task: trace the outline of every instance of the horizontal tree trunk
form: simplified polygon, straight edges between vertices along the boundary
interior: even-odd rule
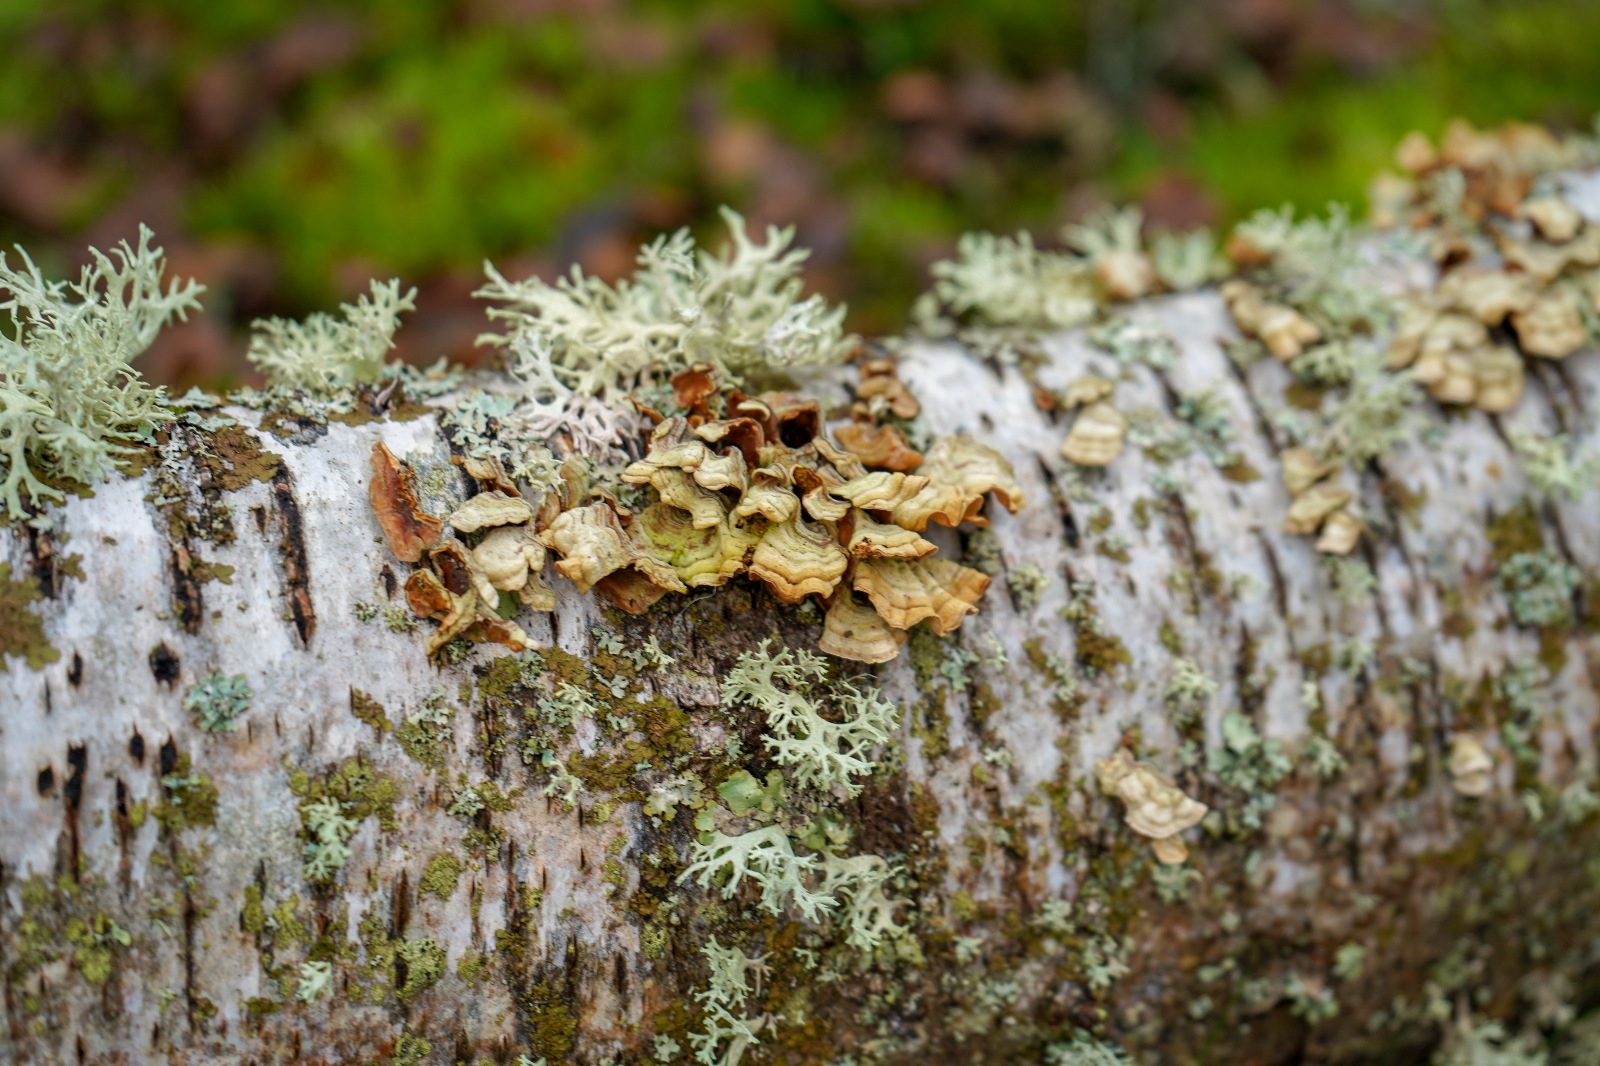
[[[551,772],[519,757],[525,692],[494,644],[453,665],[429,662],[400,590],[410,568],[390,554],[367,502],[368,458],[378,440],[413,466],[428,510],[443,515],[469,493],[431,414],[272,432],[181,427],[170,461],[51,509],[49,527],[0,530],[0,639],[11,654],[0,680],[0,925],[5,1015],[0,1056],[11,1062],[567,1062],[689,1061],[709,936],[764,956],[769,973],[746,1010],[762,1023],[746,1062],[990,1062],[1035,1056],[1081,1027],[1160,1062],[1416,1061],[1455,1009],[1506,1017],[1556,995],[1580,1003],[1596,993],[1596,822],[1574,786],[1595,780],[1600,667],[1594,599],[1580,593],[1576,626],[1540,631],[1516,624],[1493,574],[1506,543],[1539,544],[1600,578],[1600,512],[1593,489],[1571,504],[1537,499],[1495,416],[1427,414],[1429,430],[1360,472],[1360,506],[1379,529],[1361,547],[1376,587],[1341,599],[1310,539],[1279,532],[1287,508],[1271,417],[1290,379],[1271,359],[1239,372],[1219,342],[1236,334],[1215,292],[1136,304],[1130,314],[1176,337],[1182,353],[1168,372],[1135,364],[1118,380],[1117,405],[1173,419],[1176,397],[1214,390],[1244,462],[1220,471],[1199,451],[1163,466],[1134,448],[1075,488],[1057,457],[1068,422],[1036,406],[1034,385],[1056,390],[1113,362],[1076,333],[1047,338],[1031,375],[980,360],[955,343],[907,342],[898,366],[936,433],[970,432],[1004,452],[1027,498],[1015,516],[989,505],[1000,576],[956,638],[918,634],[873,680],[904,712],[893,754],[859,797],[839,805],[856,850],[895,858],[906,937],[871,955],[844,946],[838,930],[678,883],[694,834],[692,810],[652,820],[639,803],[683,747],[703,775],[737,734],[758,780],[769,766],[750,712],[721,713],[720,679],[762,639],[815,648],[821,613],[779,606],[752,584],[663,601],[643,617],[622,616],[549,571],[557,610],[520,619],[544,657],[537,695],[564,679],[597,690],[624,675],[608,711],[635,718],[632,734],[580,722],[569,767],[586,785],[574,808],[543,794]],[[1213,812],[1183,867],[1160,866],[1095,784],[1095,763],[1129,739]],[[1559,363],[1531,361],[1528,393],[1513,418],[1543,430],[1590,425],[1600,397],[1600,358],[1587,351]],[[325,886],[305,879],[306,800],[338,795],[360,819],[342,872]],[[1166,691],[1183,656],[1219,684],[1191,738],[1221,763],[1186,766]],[[184,695],[211,673],[244,676],[254,693],[233,731],[201,731]],[[1461,796],[1448,768],[1455,734],[1472,733],[1496,760],[1487,795]],[[1265,757],[1239,740],[1233,710],[1298,761],[1278,785],[1249,784]],[[676,664],[642,669],[597,644],[597,632],[636,650],[653,637]],[[1304,755],[1315,734],[1333,741],[1349,767],[1321,778]],[[296,998],[306,960],[331,962],[329,987],[307,1003]],[[948,558],[989,548],[951,533],[934,539]],[[443,728],[416,724],[434,693],[451,713]],[[1497,733],[1506,722],[1534,748],[1520,763]],[[456,802],[470,784],[486,807]],[[1031,595],[1030,565],[1049,578]]]

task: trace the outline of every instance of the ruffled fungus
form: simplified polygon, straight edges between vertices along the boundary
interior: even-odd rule
[[[1072,462],[1084,466],[1105,466],[1115,459],[1123,450],[1123,439],[1127,429],[1127,419],[1109,403],[1102,400],[1090,403],[1080,411],[1061,449],[1062,456]]]
[[[1183,863],[1189,853],[1178,835],[1199,823],[1207,813],[1208,807],[1186,795],[1172,780],[1148,765],[1134,760],[1126,748],[1118,748],[1113,755],[1096,763],[1096,776],[1102,793],[1119,798],[1125,804],[1127,824],[1137,833],[1151,840],[1154,853],[1163,864]]]
[[[1476,798],[1484,797],[1492,790],[1494,762],[1476,735],[1465,732],[1459,732],[1452,735],[1450,753],[1447,765],[1452,778],[1452,787],[1461,795]]]

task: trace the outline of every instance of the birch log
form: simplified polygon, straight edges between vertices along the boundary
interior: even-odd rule
[[[1591,431],[1600,395],[1600,353],[1530,363],[1528,395],[1510,417],[1425,411],[1428,429],[1360,474],[1360,507],[1381,528],[1363,547],[1376,587],[1341,600],[1309,539],[1279,532],[1287,506],[1270,418],[1290,379],[1272,360],[1237,371],[1218,342],[1237,335],[1214,291],[1136,304],[1130,313],[1176,337],[1182,354],[1166,373],[1139,364],[1121,373],[1118,406],[1171,413],[1175,395],[1215,389],[1253,480],[1229,479],[1198,452],[1172,462],[1176,492],[1153,490],[1154,462],[1132,447],[1086,485],[1105,518],[1065,491],[1058,454],[1067,423],[1038,409],[1030,380],[948,343],[908,342],[899,367],[937,433],[968,431],[1006,454],[1028,499],[1015,516],[988,506],[1002,572],[955,642],[918,638],[874,680],[904,710],[896,752],[845,812],[859,849],[896,858],[912,945],[866,957],[792,912],[782,921],[679,881],[694,814],[648,818],[625,747],[580,722],[576,750],[591,784],[573,809],[541,793],[549,773],[517,757],[519,719],[497,695],[494,644],[441,667],[422,654],[427,627],[403,631],[405,567],[387,550],[367,502],[368,457],[378,440],[416,468],[426,504],[440,515],[468,492],[432,415],[261,432],[260,412],[228,408],[248,434],[186,437],[181,508],[211,525],[171,523],[156,467],[50,509],[48,529],[0,528],[0,638],[10,653],[0,684],[0,947],[5,971],[0,1060],[23,1063],[675,1061],[689,1062],[707,975],[700,949],[710,935],[765,955],[769,972],[748,1012],[764,1020],[746,1062],[1033,1062],[1080,1026],[1152,1063],[1419,1062],[1453,1014],[1522,1019],[1550,999],[1594,999],[1600,915],[1597,820],[1582,800],[1598,769],[1600,492],[1553,503],[1533,494],[1503,423]],[[719,677],[761,638],[814,648],[821,622],[741,583],[621,617],[549,571],[558,609],[521,620],[550,663],[599,672],[596,629],[636,648],[653,636],[677,664],[636,674],[618,705],[639,710],[635,744],[659,754],[674,737],[708,760],[736,733],[759,765],[759,723],[720,713]],[[1214,813],[1183,867],[1160,868],[1094,783],[1094,764],[1128,737]],[[1230,751],[1223,719],[1234,710],[1298,762],[1284,781],[1253,796],[1184,761],[1164,693],[1181,655],[1219,683],[1202,716],[1204,749]],[[1582,572],[1576,626],[1542,632],[1517,625],[1495,580],[1496,536],[1542,543]],[[321,887],[303,877],[304,799],[333,787],[364,811],[340,876]],[[212,671],[246,677],[254,697],[232,732],[202,732],[183,696]],[[1108,356],[1071,333],[1045,339],[1036,384],[1060,390],[1085,371],[1118,374]],[[436,691],[449,711],[440,763],[429,767],[398,735]],[[1475,736],[1494,761],[1486,796],[1461,796],[1448,766],[1456,733]],[[1518,764],[1497,731],[1529,701],[1535,759]],[[1332,740],[1349,767],[1321,778],[1303,756],[1313,732]],[[1033,603],[1004,580],[1032,564],[1050,578]],[[328,987],[302,1002],[303,962],[330,962]],[[470,784],[495,802],[464,814],[455,796]],[[942,555],[973,547],[944,535]]]

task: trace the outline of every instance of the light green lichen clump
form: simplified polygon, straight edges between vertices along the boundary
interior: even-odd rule
[[[22,269],[13,269],[0,253],[0,286],[9,296],[0,306],[10,317],[10,328],[0,332],[0,499],[11,517],[23,516],[45,499],[64,500],[59,482],[93,483],[102,479],[118,458],[132,453],[131,443],[146,438],[167,418],[164,389],[147,384],[129,362],[148,349],[163,325],[200,306],[196,296],[204,289],[195,283],[161,285],[165,264],[161,247],[150,247],[151,231],[141,225],[137,247],[123,242],[109,256],[91,248],[92,260],[75,283],[46,280],[21,248]]]
[[[332,797],[323,797],[302,807],[302,819],[310,839],[303,847],[304,858],[303,871],[307,879],[316,882],[329,881],[345,865],[350,853],[347,842],[359,826],[359,822],[347,816],[344,803]]]
[[[714,831],[709,841],[697,841],[692,848],[693,861],[680,876],[680,882],[692,880],[704,887],[710,887],[714,878],[723,877],[722,898],[731,899],[747,877],[761,889],[760,905],[771,914],[780,916],[791,902],[811,921],[817,921],[837,904],[835,898],[807,888],[805,879],[818,865],[816,855],[796,855],[786,831],[780,826],[772,825],[733,836]]]
[[[270,385],[300,390],[325,398],[353,385],[377,383],[384,375],[386,354],[392,349],[401,311],[415,310],[415,288],[401,296],[397,278],[386,282],[372,281],[370,298],[364,294],[353,304],[342,304],[343,319],[319,311],[298,322],[280,318],[256,320],[247,358],[267,375]]]
[[[1521,625],[1533,627],[1570,625],[1574,618],[1573,595],[1582,578],[1579,571],[1545,550],[1519,552],[1509,557],[1497,571],[1497,579],[1508,600],[1513,617]]]
[[[858,689],[847,682],[837,685],[830,701],[841,722],[828,719],[810,693],[826,679],[826,661],[810,652],[786,649],[773,656],[769,651],[770,639],[762,641],[756,651],[741,656],[723,682],[723,698],[729,702],[746,704],[765,712],[770,732],[762,740],[773,751],[775,763],[791,769],[798,785],[826,790],[837,788],[853,798],[862,788],[853,778],[869,773],[875,766],[868,754],[873,746],[884,743],[898,723],[898,709],[872,689]]]
[[[1045,330],[1072,328],[1093,320],[1098,308],[1092,275],[1087,261],[1070,253],[1039,250],[1027,232],[1010,237],[968,232],[957,241],[957,259],[935,263],[931,269],[934,281],[931,294],[918,301],[917,316],[932,333],[948,332],[950,325],[938,321],[939,307],[979,325]]]
[[[214,671],[198,680],[184,696],[184,710],[197,714],[202,728],[210,732],[219,732],[234,729],[237,718],[249,708],[253,693],[243,675],[225,675],[220,671]]]
[[[764,245],[749,239],[741,216],[726,208],[722,211],[734,243],[720,256],[697,248],[687,229],[657,239],[639,253],[637,274],[613,286],[574,267],[571,276],[550,285],[535,277],[512,283],[487,264],[490,283],[477,294],[509,305],[489,313],[511,323],[513,340],[520,335],[545,341],[554,371],[563,384],[584,395],[613,395],[631,389],[647,371],[670,372],[707,362],[736,377],[763,369],[840,362],[852,343],[842,332],[844,307],[829,305],[818,295],[801,299],[800,265],[809,253],[790,247],[794,230],[769,227]],[[490,343],[506,343],[508,338],[490,334]]]
[[[1540,493],[1553,500],[1574,500],[1600,484],[1600,455],[1576,453],[1566,433],[1546,438],[1521,428],[1509,431],[1509,437],[1515,449],[1524,459],[1529,480]]]
[[[706,1008],[704,1031],[689,1034],[690,1045],[695,1049],[695,1061],[706,1066],[736,1066],[748,1045],[759,1043],[755,1034],[763,1022],[740,1016],[749,995],[759,992],[760,980],[768,973],[763,956],[749,957],[738,947],[723,947],[713,936],[701,950],[710,967],[710,980],[706,989],[695,992],[693,997]],[[724,1041],[729,1041],[729,1046],[719,1054],[718,1050]]]

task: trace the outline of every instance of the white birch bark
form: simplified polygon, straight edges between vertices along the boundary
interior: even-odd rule
[[[1514,624],[1495,582],[1487,526],[1533,496],[1501,423],[1590,430],[1600,399],[1600,353],[1531,364],[1527,395],[1512,416],[1424,414],[1435,436],[1414,438],[1360,476],[1360,509],[1391,526],[1366,543],[1378,586],[1363,603],[1341,604],[1309,539],[1278,531],[1288,504],[1265,414],[1279,405],[1288,374],[1271,360],[1236,372],[1217,341],[1236,335],[1216,294],[1155,299],[1131,311],[1174,335],[1183,355],[1166,375],[1136,365],[1118,382],[1117,406],[1171,409],[1174,394],[1215,389],[1255,482],[1230,481],[1198,452],[1173,463],[1181,488],[1164,502],[1148,483],[1157,467],[1132,447],[1089,485],[1112,518],[1108,530],[1086,529],[1081,506],[1052,499],[1050,477],[1067,424],[1040,413],[1022,372],[989,368],[954,344],[908,343],[899,365],[935,432],[969,431],[1007,455],[1028,498],[1018,515],[987,507],[1007,572],[1031,562],[1052,578],[1035,608],[1021,609],[997,579],[960,641],[984,659],[966,691],[916,677],[909,654],[877,670],[877,682],[903,709],[903,771],[884,776],[851,811],[863,843],[905,853],[921,884],[905,888],[925,962],[820,984],[789,957],[762,1007],[779,1015],[746,1061],[1025,1061],[1051,1038],[1091,1022],[1155,1061],[1330,1062],[1426,1045],[1438,1030],[1414,1008],[1433,990],[1502,1016],[1517,1010],[1520,976],[1579,978],[1595,955],[1594,820],[1568,820],[1547,797],[1595,776],[1600,702],[1600,607],[1580,596],[1578,627],[1547,638],[1536,777],[1520,779],[1493,731],[1500,711],[1469,712],[1460,694],[1541,653],[1540,634]],[[328,428],[293,443],[262,434],[282,473],[225,494],[235,539],[186,546],[232,578],[201,583],[192,633],[174,610],[173,543],[147,471],[50,510],[52,530],[0,529],[0,559],[45,581],[35,612],[60,659],[34,670],[13,656],[0,680],[0,933],[5,979],[0,1058],[13,1062],[366,1062],[432,1045],[418,1061],[648,1061],[655,1032],[683,1034],[704,981],[705,893],[687,887],[664,950],[646,951],[647,921],[631,905],[666,848],[682,869],[691,815],[657,830],[631,801],[597,823],[593,793],[573,812],[539,794],[547,777],[515,756],[486,757],[480,669],[504,649],[484,644],[466,663],[437,667],[422,654],[424,635],[357,619],[357,602],[401,606],[406,567],[389,554],[367,503],[368,456],[378,439],[415,466],[435,514],[466,490],[431,417]],[[1176,774],[1178,740],[1162,695],[1174,668],[1162,627],[1221,685],[1204,718],[1205,746],[1221,746],[1223,712],[1237,707],[1293,754],[1307,743],[1311,683],[1350,770],[1324,783],[1303,766],[1279,786],[1262,830],[1237,840],[1201,834],[1188,865],[1201,875],[1185,903],[1158,901],[1143,848],[1093,786],[1093,764],[1136,729],[1155,763]],[[653,633],[679,665],[640,675],[639,698],[662,694],[688,712],[698,744],[720,744],[718,677],[735,653],[780,630],[768,599],[739,584],[621,625],[629,643]],[[291,775],[323,775],[354,758],[398,784],[393,831],[364,818],[335,888],[315,889],[301,874],[302,824]],[[1075,628],[1060,616],[1074,580],[1094,582],[1094,611],[1132,657],[1114,676],[1079,679],[1084,702],[1069,716],[1053,710],[1043,654],[1074,658]],[[388,938],[433,941],[447,953],[448,973],[407,1000],[356,1001],[370,954],[356,932],[366,914],[381,915]],[[396,723],[441,685],[456,711],[445,769],[433,773],[352,712],[352,688],[370,694]],[[1052,899],[1075,900],[1081,921],[1116,938],[1129,970],[1100,992],[1083,982],[1082,938],[1052,945],[1030,920]],[[1536,506],[1543,541],[1593,580],[1600,575],[1600,493]],[[520,620],[536,643],[588,658],[601,607],[549,570],[559,609]],[[184,692],[210,670],[246,676],[255,696],[234,732],[204,733],[183,706]],[[469,823],[446,812],[461,776],[525,792],[487,820],[506,835],[487,855],[462,850]],[[181,756],[217,789],[216,822],[163,828],[151,817]],[[1449,736],[1472,728],[1497,758],[1491,795],[1466,801],[1450,787]],[[1037,382],[1053,389],[1112,361],[1074,334],[1047,339]],[[294,975],[316,936],[334,928],[339,959],[331,989],[309,1004],[295,1001]],[[100,915],[128,933],[100,984],[68,925]],[[304,936],[249,930],[241,915],[254,885],[267,913],[295,898]],[[417,891],[433,855],[454,854],[467,866],[447,900]],[[1378,658],[1357,676],[1325,662],[1348,639],[1371,642]],[[1309,1025],[1291,986],[1337,997],[1340,1017]],[[1102,905],[1079,895],[1098,862],[1124,871]],[[1213,806],[1238,802],[1198,768],[1178,780]],[[1333,977],[1335,951],[1348,943],[1365,949],[1361,976]],[[750,934],[780,958],[789,917]],[[475,983],[455,973],[470,951],[491,960]],[[1470,977],[1454,986],[1436,968],[1448,957]],[[1112,533],[1126,542],[1126,563],[1100,551]],[[1530,789],[1547,798],[1538,820],[1519,794]]]

